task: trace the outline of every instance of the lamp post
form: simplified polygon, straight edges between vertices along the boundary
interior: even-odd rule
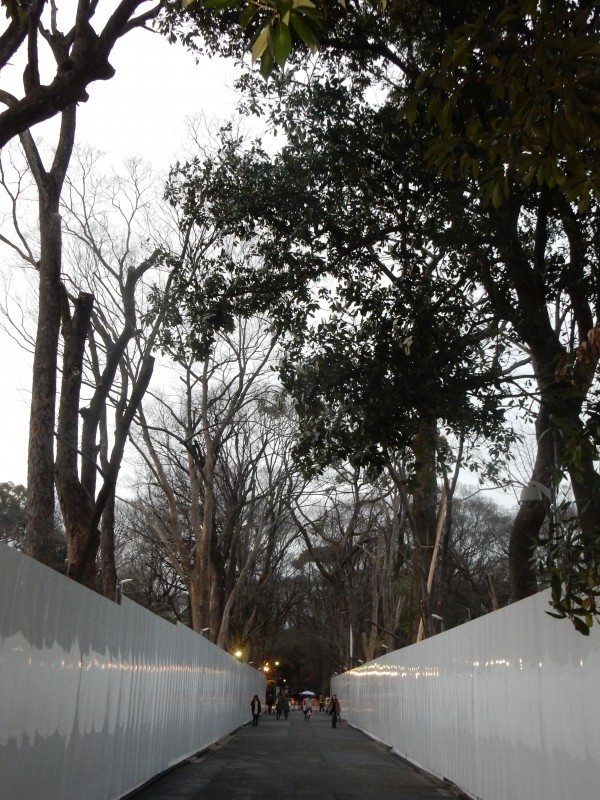
[[[444,632],[445,627],[444,624],[444,618],[438,614],[432,613],[430,617],[440,623],[440,632]]]
[[[126,579],[123,579],[118,582],[117,601],[120,605],[123,595],[123,586],[128,583],[134,582],[134,579],[130,578]]]

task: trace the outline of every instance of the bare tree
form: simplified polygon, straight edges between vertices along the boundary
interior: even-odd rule
[[[39,195],[39,253],[35,261],[39,279],[39,297],[33,373],[28,458],[28,488],[26,552],[48,564],[54,516],[54,440],[59,328],[64,307],[64,297],[61,281],[62,255],[62,231],[59,202],[73,148],[75,133],[76,103],[87,99],[86,88],[91,81],[110,78],[115,73],[108,60],[114,44],[129,31],[143,27],[158,15],[162,4],[149,4],[143,0],[121,0],[98,34],[91,25],[99,3],[79,0],[70,29],[64,34],[59,27],[59,11],[56,3],[39,0],[22,9],[15,6],[9,15],[8,26],[0,38],[0,67],[4,66],[21,49],[26,50],[26,63],[23,79],[24,92],[21,98],[0,89],[0,100],[7,108],[0,116],[0,146],[19,134]],[[47,168],[28,128],[57,114],[61,117],[60,131],[51,166]],[[43,82],[41,75],[43,61],[40,50],[46,45],[56,69],[54,80]],[[68,324],[80,334],[87,312],[83,301]]]
[[[148,326],[139,321],[145,277],[168,257],[167,233],[161,247],[157,246],[158,226],[147,228],[151,208],[158,215],[160,207],[156,197],[157,178],[137,161],[128,162],[124,174],[108,176],[98,168],[98,154],[84,151],[78,154],[76,175],[69,177],[62,206],[68,245],[66,255],[70,268],[63,297],[63,373],[57,433],[56,485],[69,541],[69,576],[93,587],[96,581],[96,558],[100,547],[102,555],[102,580],[105,596],[116,598],[116,573],[114,559],[114,512],[116,484],[131,423],[151,378],[154,364],[153,349],[161,315]]]
[[[143,502],[148,522],[162,543],[172,564],[189,591],[192,627],[198,631],[209,629],[212,640],[225,647],[231,637],[232,621],[242,588],[249,586],[261,569],[265,580],[272,578],[277,538],[282,532],[286,492],[291,492],[289,459],[289,432],[286,442],[267,423],[278,405],[269,367],[276,341],[270,331],[252,322],[240,321],[234,335],[220,333],[215,348],[197,370],[193,359],[186,362],[178,356],[181,389],[173,396],[156,396],[157,406],[141,413],[140,439],[135,443],[148,468],[150,478]]]

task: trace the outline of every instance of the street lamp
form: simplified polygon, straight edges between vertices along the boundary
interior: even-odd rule
[[[554,493],[552,489],[545,486],[539,482],[534,480],[531,480],[522,487],[518,503],[527,507],[532,507],[536,502],[540,502],[543,498],[542,496],[546,497],[551,502],[551,511],[554,511]]]
[[[439,622],[440,624],[440,632],[444,632],[444,618],[437,614],[433,613],[430,615],[432,620],[433,619]]]
[[[123,596],[123,586],[128,583],[134,582],[134,579],[131,578],[127,579],[123,579],[118,582],[117,593],[117,601],[120,605],[121,600]]]

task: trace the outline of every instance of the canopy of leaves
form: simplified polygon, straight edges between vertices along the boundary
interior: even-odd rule
[[[225,131],[222,149],[212,160],[179,165],[172,173],[168,194],[190,224],[207,225],[207,220],[234,243],[230,251],[223,249],[206,275],[180,272],[176,314],[190,308],[191,322],[207,319],[225,295],[238,312],[268,311],[276,327],[293,333],[281,374],[296,399],[303,429],[298,454],[320,466],[339,458],[350,458],[355,464],[380,464],[386,450],[408,446],[421,422],[440,420],[456,430],[499,436],[502,411],[499,395],[499,361],[497,348],[487,346],[494,337],[493,321],[467,273],[469,250],[465,243],[457,251],[456,238],[474,234],[459,222],[460,232],[452,226],[462,202],[458,194],[442,192],[439,180],[419,159],[419,145],[408,128],[396,125],[393,110],[372,108],[362,95],[362,87],[328,77],[288,100],[285,124],[288,144],[272,159],[256,144],[247,149]],[[240,242],[249,243],[251,256],[240,260],[234,253]],[[212,267],[220,276],[220,295],[216,298]]]
[[[599,80],[600,48],[600,16],[593,0],[561,0],[555,3],[521,0],[508,4],[499,0],[470,3],[432,1],[418,4],[397,0],[380,5],[366,1],[346,4],[329,0],[272,0],[261,4],[239,0],[187,1],[188,19],[173,11],[164,25],[172,36],[181,36],[189,46],[209,46],[221,52],[238,55],[249,48],[266,78],[276,65],[307,62],[306,48],[313,52],[320,47],[321,59],[342,62],[347,74],[368,63],[370,72],[397,70],[396,99],[401,115],[413,122],[418,115],[426,115],[438,128],[429,141],[427,156],[447,178],[469,174],[482,181],[483,200],[499,205],[509,193],[511,182],[556,188],[583,210],[600,189],[596,167],[600,145]]]
[[[0,484],[0,540],[17,547],[21,547],[25,531],[26,518],[25,514],[26,498],[26,490],[24,486],[9,482]]]
[[[425,320],[428,314],[404,290],[398,307],[389,299],[403,282],[436,278],[430,301],[432,321],[440,300],[462,283],[461,327],[453,340],[442,314],[434,321],[441,340],[454,346],[443,351],[464,377],[463,354],[474,378],[499,365],[504,342],[497,342],[496,331],[506,326],[518,344],[532,354],[537,389],[561,441],[561,465],[578,487],[579,514],[587,532],[580,544],[591,571],[579,573],[568,593],[576,606],[577,586],[597,583],[598,487],[593,431],[582,418],[598,365],[597,353],[588,359],[581,354],[600,309],[597,274],[597,207],[599,14],[590,0],[566,0],[553,4],[532,2],[430,3],[414,4],[396,0],[384,14],[364,2],[329,17],[320,42],[323,73],[306,71],[307,88],[294,95],[298,74],[288,67],[307,58],[292,48],[280,80],[263,96],[252,94],[248,106],[258,112],[275,102],[275,114],[285,125],[288,145],[272,163],[259,149],[234,156],[232,163],[218,166],[222,190],[210,210],[226,235],[250,242],[265,269],[250,262],[229,272],[243,278],[236,291],[237,303],[268,294],[277,281],[288,304],[294,287],[319,278],[318,293],[295,317],[295,351],[289,362],[290,387],[301,367],[318,388],[309,399],[321,422],[343,410],[348,429],[348,393],[332,375],[342,359],[355,394],[357,373],[376,351],[364,325],[380,325],[377,341],[409,320]],[[302,315],[318,313],[317,301],[332,308],[335,315],[305,336]],[[340,91],[363,89],[369,80],[378,82],[367,99],[353,108]],[[480,411],[473,382],[460,405]],[[479,341],[481,350],[459,352],[454,345],[461,339],[469,345]],[[312,435],[317,448],[327,437],[321,428]],[[432,406],[445,407],[427,382]],[[189,190],[191,173],[182,170],[180,184]],[[336,437],[325,448],[332,458],[339,443]],[[411,332],[401,327],[403,341],[413,347]],[[488,335],[498,349],[489,352],[483,344]],[[340,337],[347,345],[340,355],[334,346]],[[273,23],[273,9],[264,9],[267,24]],[[285,307],[278,308],[275,319],[285,320]],[[335,398],[322,396],[336,384]],[[385,303],[371,299],[388,291]],[[367,370],[369,381],[382,379]],[[378,108],[378,92],[386,99]]]

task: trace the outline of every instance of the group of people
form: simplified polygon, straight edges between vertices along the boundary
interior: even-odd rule
[[[287,720],[290,706],[287,693],[280,692],[277,696],[275,705],[277,719],[281,719],[282,713]],[[337,696],[333,694],[326,709],[326,713],[331,716],[333,729],[337,727],[337,723],[340,719],[341,709]],[[258,719],[261,713],[261,703],[259,697],[255,694],[251,702],[252,722],[253,727],[258,726]],[[304,716],[306,721],[309,721],[313,706],[312,696],[308,695],[305,699],[304,704]]]

